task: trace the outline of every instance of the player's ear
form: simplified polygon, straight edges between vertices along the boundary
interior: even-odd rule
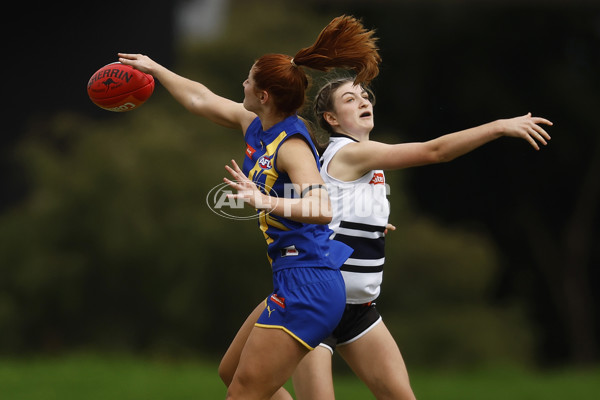
[[[270,97],[268,92],[264,90],[262,90],[257,92],[257,96],[258,98],[261,102],[261,104],[265,104],[268,101],[269,97]]]
[[[336,118],[335,114],[332,113],[328,111],[327,111],[323,113],[323,117],[328,124],[332,126],[336,126],[339,125]]]

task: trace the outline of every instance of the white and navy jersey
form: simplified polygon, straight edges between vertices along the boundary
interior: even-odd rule
[[[333,210],[333,217],[329,226],[334,232],[333,238],[346,244],[355,250],[341,267],[346,286],[347,304],[363,304],[374,300],[379,296],[383,273],[383,267],[385,260],[385,241],[384,232],[388,221],[390,210],[387,198],[388,191],[383,170],[373,170],[356,180],[347,182],[336,179],[327,174],[329,163],[337,152],[346,145],[356,141],[348,136],[333,135],[326,150],[321,159],[322,164],[321,175],[327,186]]]

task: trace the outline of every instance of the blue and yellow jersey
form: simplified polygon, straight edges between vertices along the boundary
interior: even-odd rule
[[[351,248],[339,242],[329,239],[333,232],[325,225],[309,224],[293,221],[284,217],[273,215],[262,210],[258,210],[258,224],[267,242],[267,254],[273,270],[292,267],[325,267],[337,269],[349,256],[353,252]],[[273,196],[281,198],[300,197],[293,189],[288,175],[277,170],[276,163],[279,148],[289,138],[295,135],[301,135],[311,147],[315,160],[315,164],[318,169],[318,154],[308,133],[306,125],[295,115],[287,118],[263,132],[261,121],[257,118],[250,124],[245,134],[246,150],[243,166],[243,172],[262,190]]]

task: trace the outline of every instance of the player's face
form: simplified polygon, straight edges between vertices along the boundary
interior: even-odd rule
[[[334,102],[333,100],[335,121],[338,125],[336,130],[345,133],[359,135],[367,134],[374,128],[374,122],[373,107],[368,94],[362,87],[353,85],[353,82],[350,81],[340,86],[333,94]]]
[[[256,87],[254,80],[254,65],[250,70],[247,79],[243,82],[244,92],[244,99],[243,104],[246,109],[253,112],[257,112],[260,102],[258,94],[260,91]]]

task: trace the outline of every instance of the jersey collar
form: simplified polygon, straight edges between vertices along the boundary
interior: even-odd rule
[[[355,142],[359,142],[358,140],[348,135],[340,133],[333,133],[329,136],[332,137],[342,137],[350,139]]]

